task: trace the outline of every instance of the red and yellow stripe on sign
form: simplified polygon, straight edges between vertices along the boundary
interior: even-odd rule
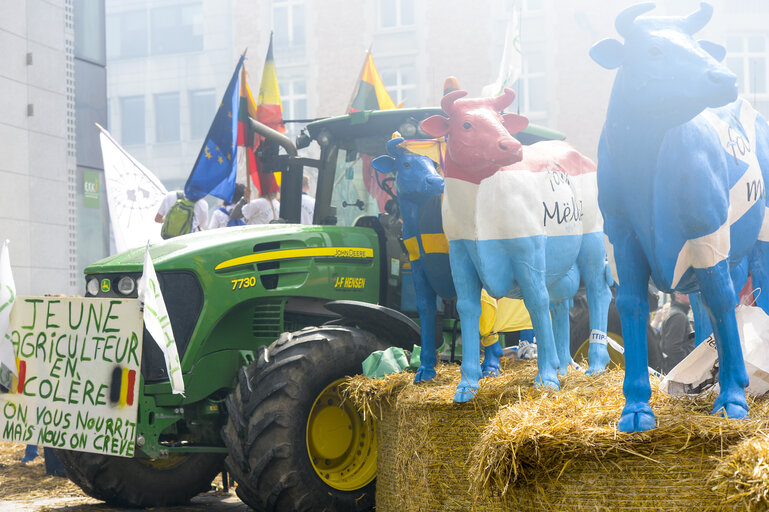
[[[130,370],[127,368],[122,368],[122,375],[121,384],[120,403],[121,406],[131,406],[134,402],[134,391],[136,375],[136,370]]]
[[[26,361],[16,358],[18,377],[13,377],[12,388],[10,389],[15,389],[17,393],[22,394],[24,391],[24,387],[26,379]]]

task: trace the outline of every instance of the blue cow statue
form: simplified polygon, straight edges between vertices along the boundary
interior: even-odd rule
[[[411,265],[414,284],[417,297],[417,307],[420,321],[421,339],[420,365],[413,382],[429,381],[436,376],[435,367],[437,362],[435,321],[437,295],[448,300],[457,296],[451,276],[448,252],[448,242],[443,231],[440,208],[440,200],[444,187],[444,179],[436,172],[433,162],[427,157],[415,154],[400,146],[405,140],[400,137],[393,137],[386,145],[389,155],[382,155],[372,160],[372,165],[377,171],[387,174],[395,171],[397,198],[403,222],[402,232]],[[497,341],[486,348],[482,370],[484,376],[496,375],[500,370],[499,361],[503,351]]]
[[[581,278],[585,281],[592,329],[589,356],[591,372],[602,372],[609,360],[605,335],[611,293],[607,273],[602,221],[597,205],[595,164],[562,141],[543,141],[524,148],[512,135],[528,126],[528,118],[514,114],[499,114],[514,100],[514,91],[508,89],[497,98],[463,99],[467,92],[459,89],[444,96],[441,105],[448,118],[437,114],[421,122],[421,129],[433,137],[447,136],[445,171],[445,193],[442,206],[443,224],[448,239],[452,275],[457,292],[457,306],[462,326],[463,351],[460,382],[454,397],[454,402],[466,402],[475,396],[481,374],[478,323],[481,312],[480,297],[482,287],[493,297],[523,298],[536,334],[538,353],[537,384],[559,389],[558,375],[564,373],[572,362],[569,345],[569,308]]]
[[[736,297],[750,269],[755,285],[766,290],[769,241],[764,185],[769,173],[769,125],[745,100],[737,96],[737,77],[721,64],[726,49],[714,43],[692,38],[712,17],[712,7],[705,3],[688,17],[639,17],[654,8],[653,2],[628,7],[617,16],[615,26],[625,43],[610,38],[597,43],[590,49],[591,58],[607,69],[618,68],[598,149],[598,198],[606,233],[613,248],[619,285],[616,303],[621,317],[625,351],[624,408],[617,428],[625,433],[653,429],[657,423],[649,404],[651,390],[647,372],[646,320],[648,313],[647,284],[650,277],[661,291],[687,293],[700,292],[715,331],[720,368],[720,391],[712,411],[730,418],[746,418],[748,411],[744,389],[748,383],[735,316]]]

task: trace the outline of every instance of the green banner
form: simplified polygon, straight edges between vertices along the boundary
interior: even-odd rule
[[[100,172],[84,170],[83,172],[84,188],[83,192],[84,202],[84,206],[87,208],[99,209],[100,205],[100,195],[99,191],[100,187]]]

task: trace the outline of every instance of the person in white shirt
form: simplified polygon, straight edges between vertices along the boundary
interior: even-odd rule
[[[234,191],[232,203],[224,201],[222,205],[214,210],[209,224],[208,229],[214,229],[245,224],[242,222],[238,223],[237,220],[230,220],[230,215],[235,206],[244,195],[245,189],[245,185],[242,183],[237,183]]]
[[[303,180],[301,202],[301,215],[300,220],[301,224],[312,224],[313,220],[315,201],[314,197],[309,195],[310,185],[310,181],[308,175],[303,175]]]
[[[193,213],[193,219],[191,232],[196,232],[202,230],[208,223],[208,203],[202,198],[195,202]],[[183,195],[183,191],[171,191],[166,196],[161,203],[155,218],[155,222],[163,224],[166,216],[179,197],[179,193]]]
[[[274,192],[262,194],[256,199],[250,202],[250,188],[247,188],[242,199],[235,205],[230,215],[230,219],[236,220],[242,217],[247,225],[262,224],[266,224],[279,218],[280,204],[276,197],[278,193]]]

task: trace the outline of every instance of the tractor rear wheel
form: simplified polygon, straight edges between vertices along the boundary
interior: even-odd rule
[[[202,492],[208,491],[213,478],[223,469],[223,455],[207,453],[171,454],[167,458],[156,459],[128,458],[58,449],[54,451],[65,467],[68,477],[88,495],[114,506],[129,507],[145,507],[168,506],[185,504],[193,497]]]
[[[339,387],[344,377],[360,373],[361,363],[371,352],[386,348],[387,344],[370,333],[356,328],[340,326],[310,327],[294,333],[287,333],[267,348],[261,348],[254,362],[240,371],[238,384],[227,400],[228,421],[221,433],[229,452],[225,463],[237,486],[238,497],[257,511],[352,511],[369,510],[374,507],[377,446],[374,419],[364,419],[348,401],[343,401]]]

